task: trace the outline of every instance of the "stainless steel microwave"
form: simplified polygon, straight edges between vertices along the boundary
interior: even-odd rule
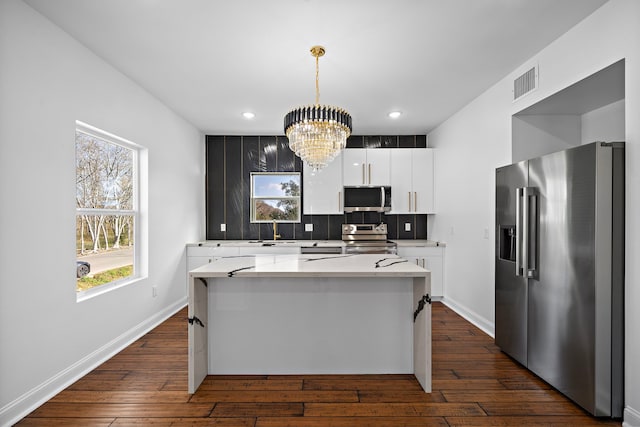
[[[370,211],[375,212],[389,212],[391,209],[391,186],[344,186],[344,212]]]

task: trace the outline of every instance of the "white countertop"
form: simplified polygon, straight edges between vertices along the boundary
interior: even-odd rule
[[[290,240],[284,239],[282,240],[210,240],[187,244],[187,246],[216,246],[239,247],[246,247],[267,246],[271,245],[276,246],[289,246],[293,247],[314,246],[319,246],[323,247],[332,246],[337,246],[342,247],[345,243],[341,240]]]
[[[338,255],[295,255],[264,255],[224,257],[188,272],[190,276],[203,278],[216,277],[377,277],[422,277],[428,275],[429,271],[395,255],[386,254]]]
[[[442,247],[446,246],[446,242],[437,241],[422,239],[416,239],[412,240],[406,239],[400,239],[396,240],[391,240],[396,243],[398,247]]]
[[[187,244],[187,246],[216,246],[239,247],[253,247],[273,244],[273,246],[296,247],[310,246],[327,247],[337,246],[340,247],[344,246],[344,242],[340,240],[285,240],[210,240]],[[404,239],[391,240],[399,246],[406,247],[444,247],[446,243],[431,240],[419,239],[414,240]]]

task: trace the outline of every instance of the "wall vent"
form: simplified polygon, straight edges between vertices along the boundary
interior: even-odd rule
[[[518,77],[514,80],[513,93],[513,101],[515,101],[527,94],[536,89],[538,84],[538,67],[534,66],[523,74]]]

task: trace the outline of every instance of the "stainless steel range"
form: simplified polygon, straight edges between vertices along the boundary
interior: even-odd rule
[[[378,253],[389,254],[397,254],[397,244],[387,240],[387,226],[384,222],[379,224],[342,224],[342,239],[345,243],[345,253],[350,254],[374,254]]]

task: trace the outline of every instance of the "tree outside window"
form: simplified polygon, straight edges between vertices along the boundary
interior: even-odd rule
[[[251,222],[271,222],[275,220],[277,222],[300,222],[300,173],[265,173],[253,172],[251,175],[251,204],[252,208],[251,217]]]
[[[84,124],[77,123],[75,144],[76,148],[76,248],[78,263],[77,291],[81,292],[107,284],[122,281],[135,275],[135,231],[137,214],[136,191],[136,172],[137,150],[119,138]],[[85,268],[83,263],[88,263],[90,267]]]

